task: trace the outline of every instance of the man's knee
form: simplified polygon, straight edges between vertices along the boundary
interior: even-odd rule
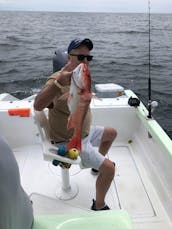
[[[101,173],[105,175],[110,178],[113,178],[115,174],[115,164],[111,161],[109,159],[105,159],[103,163],[100,167],[99,169],[100,173]]]
[[[116,138],[117,134],[117,132],[114,128],[110,128],[106,127],[104,130],[104,136],[103,134],[104,140],[105,141],[112,141]]]
[[[111,129],[111,136],[114,141],[115,137],[116,139],[117,133],[116,129],[112,128]]]

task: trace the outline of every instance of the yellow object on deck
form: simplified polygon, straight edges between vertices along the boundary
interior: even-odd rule
[[[79,154],[78,150],[75,148],[73,148],[69,150],[68,153],[68,157],[71,159],[77,159],[77,158]]]

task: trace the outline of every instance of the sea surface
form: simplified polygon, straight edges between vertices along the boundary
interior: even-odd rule
[[[71,40],[77,37],[82,38],[89,37],[94,43],[94,49],[92,52],[94,59],[90,65],[93,83],[102,83],[113,82],[121,85],[126,89],[132,89],[147,106],[148,98],[149,43],[148,14],[126,14],[104,13],[70,13],[48,12],[8,12],[0,11],[0,93],[8,92],[21,99],[38,92],[44,84],[47,78],[52,72],[52,58],[56,49],[61,48],[65,50]],[[153,114],[155,118],[172,139],[172,14],[151,14],[150,29],[151,40],[150,45],[152,93],[152,100],[155,100],[160,104]]]

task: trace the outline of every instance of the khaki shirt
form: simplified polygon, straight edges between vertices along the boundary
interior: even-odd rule
[[[58,142],[67,141],[72,137],[73,133],[73,129],[67,129],[67,126],[68,118],[70,114],[67,103],[67,97],[62,99],[59,99],[59,97],[68,92],[69,92],[69,86],[66,86],[65,89],[61,90],[61,89],[57,87],[57,96],[54,98],[53,103],[53,107],[49,109],[49,126],[50,138],[55,141]],[[86,137],[89,133],[91,120],[91,115],[90,108],[89,108],[84,120],[82,132],[82,138]],[[54,84],[54,80],[57,73],[55,73],[49,77],[45,85],[45,86]]]

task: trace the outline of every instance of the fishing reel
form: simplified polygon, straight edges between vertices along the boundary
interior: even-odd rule
[[[128,103],[131,107],[132,106],[136,107],[140,105],[140,100],[137,98],[130,97],[128,101]]]
[[[156,101],[149,101],[148,105],[147,109],[148,107],[148,116],[146,117],[151,118],[152,118],[152,114],[154,111],[157,106],[158,108],[158,102]]]
[[[152,114],[154,111],[158,106],[158,102],[156,101],[152,101],[151,104],[151,110]]]

